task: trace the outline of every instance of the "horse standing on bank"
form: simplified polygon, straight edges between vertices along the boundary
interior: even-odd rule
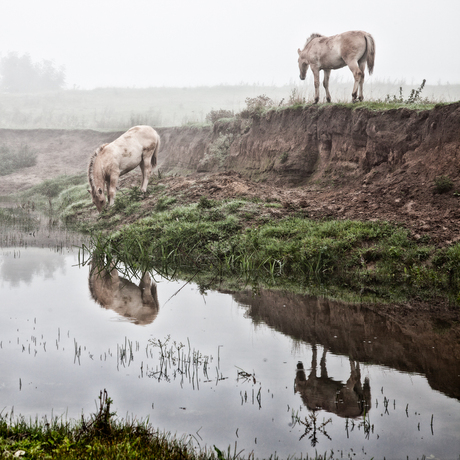
[[[304,81],[309,65],[314,75],[315,95],[315,103],[319,102],[319,73],[322,69],[324,73],[323,85],[326,91],[326,96],[327,102],[331,102],[331,97],[329,91],[329,81],[331,70],[339,69],[347,65],[353,74],[354,78],[354,83],[352,95],[352,101],[363,100],[364,71],[367,63],[369,75],[372,75],[375,58],[375,42],[373,38],[369,33],[362,31],[351,31],[329,37],[318,34],[313,34],[308,38],[303,50],[298,49],[299,56],[298,60],[300,72],[300,79]]]
[[[88,168],[88,178],[91,189],[90,191],[93,201],[100,213],[106,202],[104,189],[107,189],[108,206],[111,206],[114,202],[119,177],[140,166],[142,173],[142,181],[141,190],[146,193],[148,181],[153,169],[157,163],[157,157],[160,147],[160,136],[151,126],[134,126],[114,141],[99,147],[91,157]]]

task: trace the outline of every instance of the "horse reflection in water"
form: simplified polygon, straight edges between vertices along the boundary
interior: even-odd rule
[[[326,347],[324,349],[320,364],[321,375],[318,378],[316,374],[317,368],[317,348],[313,345],[313,351],[311,371],[307,378],[302,362],[298,362],[295,383],[295,392],[299,392],[303,402],[308,409],[314,411],[322,409],[328,412],[333,413],[341,417],[354,418],[367,414],[370,409],[371,397],[369,380],[366,376],[363,386],[361,383],[361,377],[359,363],[350,359],[350,376],[346,383],[332,379],[328,375],[326,365]]]
[[[140,325],[146,325],[152,323],[158,315],[159,309],[159,305],[157,293],[157,287],[148,273],[144,274],[138,285],[120,276],[115,268],[110,271],[103,269],[101,270],[92,265],[90,270],[89,283],[90,292],[93,299],[103,307],[114,311],[121,316],[130,320],[134,323]]]

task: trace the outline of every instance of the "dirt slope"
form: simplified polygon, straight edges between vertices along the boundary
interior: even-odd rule
[[[365,109],[353,110],[348,107],[337,105],[275,111],[254,119],[236,119],[219,121],[212,127],[159,128],[162,144],[158,164],[172,193],[181,193],[186,199],[195,200],[203,195],[222,198],[239,196],[278,199],[284,206],[273,213],[288,213],[300,208],[315,218],[328,217],[342,219],[381,219],[402,223],[412,230],[414,237],[431,236],[439,246],[459,240],[459,198],[455,192],[460,190],[460,102],[421,112],[404,109],[374,112]],[[37,165],[0,178],[0,195],[24,189],[45,179],[61,174],[73,174],[86,171],[88,160],[95,148],[118,137],[121,133],[104,133],[88,130],[0,130],[0,145],[15,146],[25,144],[39,152]],[[449,193],[435,194],[434,179],[442,175],[450,176],[455,186]],[[125,176],[124,184],[139,184],[139,169]]]

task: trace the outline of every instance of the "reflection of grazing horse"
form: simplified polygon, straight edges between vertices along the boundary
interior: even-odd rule
[[[367,63],[370,76],[373,71],[375,56],[375,43],[373,38],[369,33],[361,31],[350,31],[334,36],[328,37],[318,34],[312,34],[308,39],[302,51],[298,49],[299,56],[298,61],[300,72],[300,79],[304,81],[309,65],[314,75],[315,97],[315,104],[319,99],[319,73],[322,69],[324,73],[324,78],[323,85],[326,91],[326,96],[327,102],[331,102],[331,97],[329,91],[329,78],[332,69],[339,69],[347,65],[353,74],[354,80],[352,95],[353,102],[357,101],[359,87],[359,101],[363,100],[364,71]]]
[[[369,380],[366,376],[363,388],[361,385],[361,376],[358,362],[355,362],[350,359],[350,376],[346,383],[341,382],[328,377],[326,366],[326,349],[324,349],[320,364],[321,374],[318,378],[316,374],[317,360],[317,348],[313,345],[312,368],[310,373],[307,379],[302,362],[298,362],[295,383],[295,391],[300,393],[302,401],[308,409],[313,411],[321,409],[331,413],[334,413],[341,417],[357,418],[370,410],[371,398]]]
[[[88,169],[88,179],[91,188],[90,192],[94,203],[100,213],[105,204],[106,200],[104,193],[105,185],[107,188],[109,206],[113,204],[119,177],[140,166],[143,175],[141,190],[146,193],[148,181],[153,168],[157,163],[157,156],[160,146],[160,138],[156,131],[150,126],[136,126],[131,128],[125,133],[111,143],[100,146],[91,157]]]
[[[92,297],[97,302],[104,308],[113,310],[121,316],[131,319],[136,324],[145,325],[153,322],[157,316],[159,311],[159,304],[157,294],[157,286],[151,279],[149,274],[145,273],[138,286],[125,278],[119,276],[118,272],[115,268],[110,272],[103,270],[99,271],[98,268],[93,266],[90,271],[89,286]]]

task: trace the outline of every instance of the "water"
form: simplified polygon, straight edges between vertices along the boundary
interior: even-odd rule
[[[281,458],[334,451],[335,458],[428,458],[459,459],[460,450],[460,351],[458,325],[451,326],[436,318],[415,314],[405,321],[396,315],[393,321],[369,309],[316,298],[273,291],[228,293],[213,291],[202,292],[196,284],[160,278],[128,281],[120,277],[89,279],[89,267],[78,266],[78,250],[71,245],[81,243],[81,237],[45,227],[9,230],[3,229],[0,260],[0,411],[34,418],[54,415],[73,420],[95,412],[99,392],[105,388],[114,402],[113,408],[121,418],[149,419],[151,425],[191,441],[197,446],[221,449],[265,459],[275,453]]]

